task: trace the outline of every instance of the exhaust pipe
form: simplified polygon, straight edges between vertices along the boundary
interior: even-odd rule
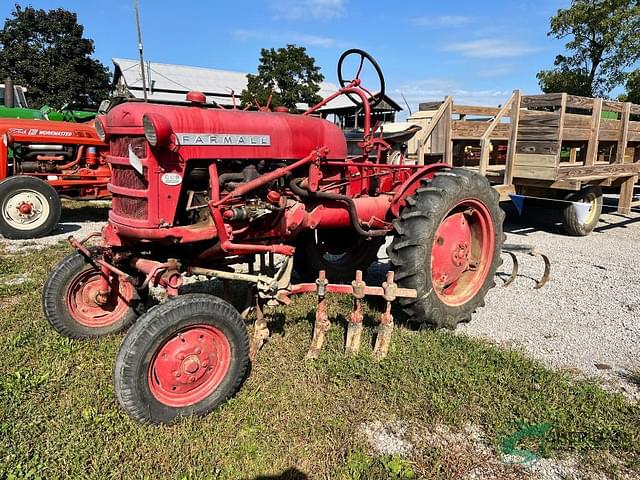
[[[14,95],[14,85],[12,80],[9,76],[5,80],[5,87],[4,103],[5,107],[12,108],[15,106]]]

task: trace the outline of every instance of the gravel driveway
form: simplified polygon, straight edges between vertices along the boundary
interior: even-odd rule
[[[471,322],[458,328],[460,333],[488,339],[495,343],[522,349],[551,366],[602,379],[606,385],[636,400],[640,397],[640,387],[637,382],[640,375],[640,245],[640,212],[624,216],[608,213],[603,215],[597,229],[589,237],[567,237],[551,224],[542,229],[512,222],[505,223],[508,243],[531,245],[549,256],[552,262],[551,281],[542,289],[534,290],[534,278],[539,278],[544,270],[541,258],[519,255],[521,273],[509,288],[501,288],[503,281],[496,278],[498,286],[489,292],[485,307],[478,311]],[[60,225],[53,235],[37,240],[12,241],[0,238],[0,246],[6,251],[18,253],[37,250],[66,239],[71,234],[79,238],[100,229],[104,222],[94,220],[106,217],[106,202],[92,202],[88,206],[65,211]],[[511,271],[511,260],[505,255],[505,263],[499,270],[503,277]],[[384,247],[380,250],[381,263],[386,263]]]

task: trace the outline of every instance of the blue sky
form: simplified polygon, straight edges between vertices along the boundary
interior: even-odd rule
[[[450,93],[460,103],[498,105],[517,87],[530,94],[539,91],[535,75],[541,69],[550,67],[556,54],[562,50],[562,42],[547,37],[549,19],[558,9],[569,5],[570,0],[458,0],[454,2],[439,0],[406,1],[354,0],[227,0],[191,1],[140,0],[143,34],[146,60],[249,72],[256,69],[260,48],[282,46],[289,43],[305,46],[321,67],[327,81],[335,82],[335,64],[342,50],[352,47],[362,48],[372,53],[382,65],[387,81],[387,92],[400,101],[402,92],[413,108],[422,100],[439,99]],[[95,40],[95,56],[111,67],[111,57],[137,58],[137,43],[132,0],[31,0],[31,6],[47,9],[61,7],[77,12],[87,36]],[[0,7],[0,16],[6,19],[12,9],[14,1],[2,0]]]

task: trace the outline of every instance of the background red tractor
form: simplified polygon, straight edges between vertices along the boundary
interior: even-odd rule
[[[92,125],[54,121],[15,119],[0,119],[0,216],[0,234],[8,238],[16,239],[33,238],[45,235],[55,228],[59,220],[61,211],[61,197],[83,200],[109,197],[107,186],[110,176],[110,169],[100,152],[105,148]]]
[[[277,112],[255,112],[206,107],[203,94],[191,91],[187,107],[124,103],[97,120],[96,129],[109,148],[107,159],[113,173],[109,189],[113,196],[108,226],[99,234],[101,244],[93,249],[71,239],[77,251],[64,259],[51,273],[42,291],[45,316],[58,332],[76,339],[119,332],[133,324],[117,355],[114,377],[117,399],[131,416],[142,423],[168,422],[180,416],[206,414],[237,391],[250,362],[269,332],[262,310],[265,304],[287,304],[294,293],[317,292],[318,306],[309,358],[318,357],[329,324],[324,301],[327,293],[351,294],[355,300],[347,334],[347,352],[357,352],[362,324],[361,299],[370,294],[386,300],[374,351],[379,358],[385,356],[393,323],[390,303],[397,299],[411,322],[451,328],[469,319],[492,286],[501,255],[503,214],[496,193],[482,176],[441,164],[419,166],[407,164],[394,153],[402,150],[397,133],[390,139],[370,124],[370,109],[384,94],[383,72],[371,56],[360,50],[348,50],[337,63],[341,90],[300,115]],[[254,285],[256,322],[251,343],[240,314],[227,300],[204,294],[179,294],[183,275],[201,275],[225,281],[240,280]],[[342,94],[361,98],[365,119],[359,154],[348,156],[345,136],[336,126],[313,115],[323,105]],[[362,275],[387,235],[394,237],[388,249],[392,269],[382,286],[367,286]],[[142,313],[149,284],[162,286],[171,299]],[[374,96],[360,84],[364,66],[373,66],[380,81],[380,92]],[[345,59],[357,58],[357,72],[351,81],[342,75]],[[304,279],[316,278],[315,282],[291,284],[294,268]],[[231,265],[249,263],[249,272],[236,272]],[[330,283],[356,277],[351,284]]]

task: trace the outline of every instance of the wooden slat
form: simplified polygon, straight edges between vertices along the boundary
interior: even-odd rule
[[[611,130],[618,132],[620,131],[622,126],[622,122],[619,120],[617,120],[601,119],[600,124],[600,131]]]
[[[500,108],[496,107],[472,106],[466,105],[462,105],[454,104],[453,109],[454,114],[470,115],[489,116],[493,117],[500,112]]]
[[[616,163],[624,163],[626,150],[628,141],[629,122],[631,106],[630,102],[624,103],[624,110],[622,113],[621,129],[620,134],[620,138],[617,144],[616,159]]]
[[[572,95],[567,95],[567,107],[569,108],[588,109],[592,109],[594,106],[594,100],[600,100],[600,103],[602,103],[602,99],[595,99],[591,98]]]
[[[537,154],[556,155],[559,151],[557,142],[524,141],[518,140],[516,148],[516,153]]]
[[[426,128],[418,132],[419,137],[418,142],[418,165],[424,165],[425,146],[426,142],[440,122],[440,121],[453,102],[452,97],[448,96],[440,105],[437,111]],[[450,117],[446,128],[450,130]]]
[[[631,114],[636,115],[640,115],[640,105],[634,104],[632,104],[631,109]]]
[[[604,100],[603,103],[603,110],[606,111],[623,112],[624,108],[624,103],[615,101],[608,100]]]
[[[556,162],[555,155],[528,154],[517,154],[515,157],[515,165],[522,166],[526,165],[531,166],[536,166],[548,168],[555,168]]]
[[[541,95],[527,95],[522,97],[521,104],[522,108],[533,108],[555,106],[560,106],[562,99],[562,94],[545,94]]]
[[[519,128],[519,137],[521,140],[534,141],[557,141],[559,133],[558,127],[544,127],[523,125],[521,121]]]
[[[510,137],[507,147],[507,151],[505,163],[505,173],[503,182],[507,185],[511,185],[513,180],[513,172],[516,150],[520,120],[521,108],[521,100],[522,98],[520,90],[516,90],[514,93],[514,98],[511,106],[510,119]]]
[[[454,120],[452,123],[453,139],[463,139],[480,140],[480,139],[486,131],[489,126],[489,122],[460,121]],[[502,124],[497,126],[492,135],[493,139],[507,140],[509,136],[509,124]]]
[[[587,154],[585,162],[587,166],[593,165],[596,159],[598,147],[601,121],[600,122],[601,116],[603,100],[601,99],[592,100],[593,107],[591,126],[588,144]]]
[[[570,113],[565,113],[565,128],[590,128],[592,119],[591,120],[591,115],[585,115]]]
[[[617,213],[626,215],[630,213],[633,199],[634,191],[634,186],[637,181],[638,175],[631,177],[622,183],[620,190],[619,200],[618,204]]]
[[[640,163],[634,163],[630,164],[613,164],[590,166],[583,166],[559,167],[556,178],[561,179],[576,178],[599,175],[607,176],[609,174],[621,174],[626,173],[630,175],[640,172]]]

